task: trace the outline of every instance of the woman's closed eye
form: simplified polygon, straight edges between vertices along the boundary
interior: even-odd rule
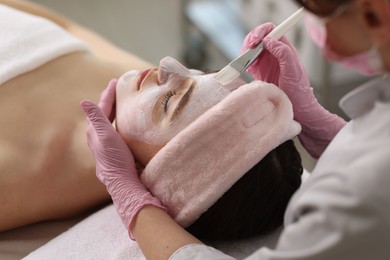
[[[175,94],[176,96],[176,91],[169,91],[169,92],[165,94],[165,95],[161,101],[161,105],[163,106],[165,114],[166,113],[167,113],[169,105],[169,101]]]
[[[166,88],[167,90],[163,90],[154,106],[152,113],[152,121],[158,124],[163,122],[171,124],[176,120],[182,109],[188,102],[192,92],[196,85],[196,83],[193,79],[189,78],[172,79],[171,77],[171,82],[167,85],[163,86],[159,86],[159,88]]]

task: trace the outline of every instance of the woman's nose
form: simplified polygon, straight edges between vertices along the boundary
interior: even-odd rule
[[[171,57],[164,57],[160,62],[159,70],[158,79],[161,84],[165,83],[171,74],[177,74],[181,76],[189,76],[190,72],[189,70],[178,61],[175,59]]]

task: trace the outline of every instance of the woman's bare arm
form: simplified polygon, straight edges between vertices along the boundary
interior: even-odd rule
[[[183,246],[190,244],[201,244],[203,243],[193,236],[176,223],[164,210],[153,206],[145,206],[138,214],[132,229],[134,235],[146,259],[167,259],[177,250]]]

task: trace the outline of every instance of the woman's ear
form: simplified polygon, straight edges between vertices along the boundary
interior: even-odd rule
[[[371,37],[373,42],[378,46],[390,45],[390,0],[358,0],[357,3],[360,10],[362,20],[367,29],[367,30]]]

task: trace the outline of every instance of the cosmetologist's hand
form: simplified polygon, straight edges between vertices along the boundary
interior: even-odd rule
[[[153,205],[165,209],[161,204],[159,200],[152,196],[141,182],[138,176],[134,159],[128,147],[122,138],[116,131],[112,125],[115,115],[114,107],[115,103],[116,80],[111,80],[108,86],[102,93],[98,106],[91,102],[85,100],[81,102],[82,108],[86,114],[89,122],[87,133],[87,140],[96,162],[96,174],[99,179],[106,187],[111,197],[122,220],[129,232],[131,238],[134,239],[131,232],[131,228],[134,220],[140,209],[146,205]]]
[[[275,84],[286,93],[293,105],[294,117],[302,126],[302,131],[299,135],[299,139],[307,151],[315,158],[319,157],[334,137],[346,123],[343,119],[336,115],[331,113],[321,106],[315,97],[308,78],[294,46],[284,36],[279,40],[269,37],[265,37],[276,27],[271,23],[266,23],[257,27],[248,34],[243,42],[242,51],[256,47],[262,40],[264,49],[265,49],[258,59],[249,67],[248,71],[255,79],[264,81]]]

